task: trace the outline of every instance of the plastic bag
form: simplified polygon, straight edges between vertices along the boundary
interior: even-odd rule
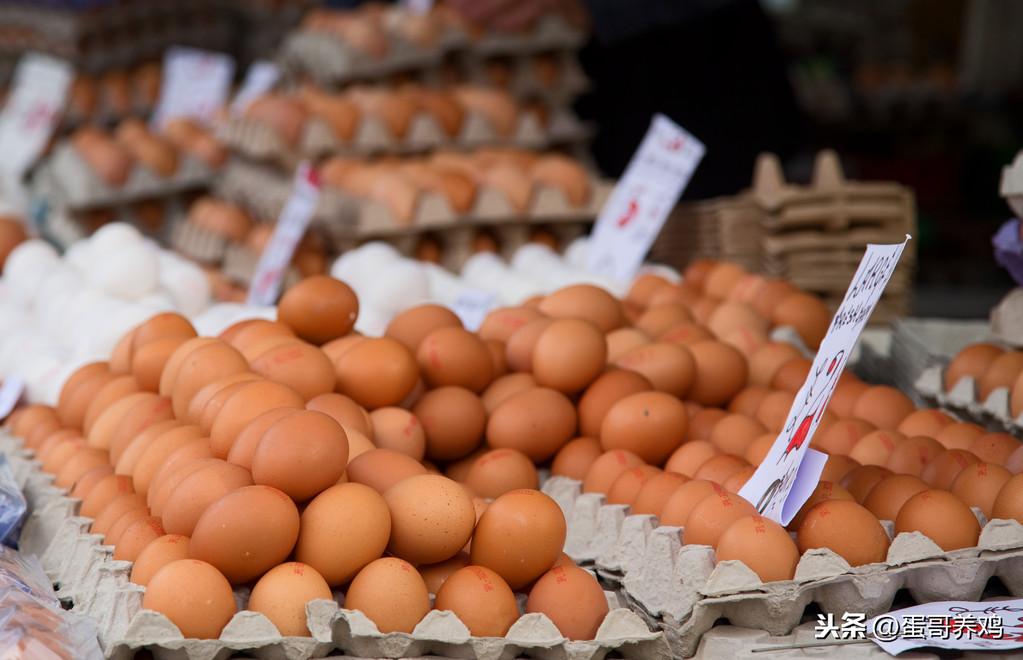
[[[15,546],[24,519],[27,511],[27,503],[15,479],[5,456],[0,453],[0,543],[7,546]]]

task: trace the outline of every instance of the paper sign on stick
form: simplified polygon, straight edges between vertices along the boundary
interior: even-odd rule
[[[906,650],[922,647],[933,647],[962,650],[1007,650],[1023,648],[1023,599],[982,602],[950,601],[923,604],[880,615],[867,621],[867,634],[870,639],[888,653],[896,655]]]
[[[631,281],[705,153],[705,147],[700,141],[662,114],[656,114],[646,135],[600,213],[592,231],[588,260],[589,270],[621,282]]]
[[[233,58],[225,54],[184,47],[174,47],[167,51],[164,58],[162,86],[153,121],[155,126],[162,127],[168,120],[180,117],[187,117],[206,122],[210,121],[218,110],[226,104],[235,66]]]
[[[863,258],[819,348],[805,382],[793,401],[785,426],[759,467],[738,494],[752,503],[762,515],[785,525],[792,519],[817,485],[824,464],[817,455],[809,466],[805,462],[810,443],[850,355],[860,335],[894,271],[910,236],[903,243],[890,245],[868,245]]]
[[[310,222],[318,203],[321,185],[317,172],[308,161],[304,161],[298,167],[294,181],[292,194],[282,211],[269,241],[260,258],[250,287],[247,300],[248,304],[264,306],[273,304],[279,294],[284,275],[293,257],[294,253]]]
[[[4,419],[11,413],[23,394],[25,387],[24,383],[20,378],[13,376],[6,377],[0,385],[0,420]]]
[[[242,114],[249,104],[257,98],[270,90],[277,82],[280,76],[280,71],[274,63],[267,61],[261,60],[252,63],[246,73],[245,78],[231,105],[232,112],[236,114]]]
[[[30,53],[21,58],[14,74],[12,90],[0,116],[0,143],[3,147],[3,157],[0,161],[0,166],[9,181],[16,182],[31,167],[46,145],[60,119],[72,78],[72,69],[65,61],[41,54]]]

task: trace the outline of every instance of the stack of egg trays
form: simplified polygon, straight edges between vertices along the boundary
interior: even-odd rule
[[[443,63],[453,55],[461,55],[466,59],[505,56],[527,55],[545,52],[572,52],[580,48],[586,38],[584,32],[570,25],[558,15],[548,15],[539,20],[531,31],[520,34],[487,34],[475,40],[457,28],[447,28],[432,48],[426,48],[410,42],[397,35],[389,34],[388,54],[378,58],[350,47],[339,37],[316,31],[297,29],[286,36],[278,54],[278,61],[284,71],[296,78],[310,78],[324,87],[333,87],[359,81],[382,79],[398,74],[417,74],[428,82],[437,81],[441,77]],[[579,88],[581,73],[576,62],[573,69],[565,70],[562,76],[572,87]],[[534,90],[538,85],[516,80],[512,89],[524,87]],[[531,75],[524,71],[523,76]]]
[[[412,119],[406,135],[400,138],[393,135],[377,117],[370,115],[361,118],[355,134],[349,142],[341,142],[326,123],[317,117],[309,117],[298,144],[292,147],[283,143],[278,134],[265,124],[242,117],[232,117],[219,130],[218,137],[234,151],[250,159],[274,162],[291,171],[301,160],[322,158],[336,155],[358,157],[385,154],[403,154],[424,153],[438,148],[471,149],[486,146],[511,146],[532,150],[546,149],[556,146],[577,144],[589,138],[589,132],[572,113],[562,108],[553,108],[548,127],[541,126],[535,115],[521,112],[515,130],[507,137],[500,135],[486,117],[474,112],[466,112],[459,135],[449,137],[428,113],[422,111]]]
[[[736,263],[752,272],[761,272],[762,210],[748,194],[694,202],[682,203],[674,210],[652,246],[650,260],[669,265],[681,271],[692,261],[698,258],[709,258]]]
[[[342,252],[368,240],[387,240],[406,253],[409,242],[425,233],[470,235],[483,226],[493,231],[501,244],[522,245],[535,225],[550,226],[565,241],[582,234],[598,215],[613,187],[610,181],[593,178],[588,203],[578,207],[570,204],[559,189],[536,186],[529,210],[523,214],[512,208],[500,192],[489,188],[479,189],[472,209],[464,215],[457,214],[442,196],[429,193],[421,195],[412,222],[396,219],[389,209],[374,201],[353,198],[325,186],[314,219],[330,239],[336,252]],[[290,180],[271,167],[237,161],[230,163],[217,184],[216,193],[220,197],[251,210],[255,217],[277,218],[290,193]]]
[[[977,547],[947,552],[918,531],[894,536],[885,562],[851,568],[846,561],[828,549],[815,549],[802,554],[793,580],[764,584],[754,572],[739,561],[715,562],[713,547],[681,544],[681,528],[659,525],[654,515],[630,515],[628,505],[606,505],[604,494],[582,493],[580,481],[554,476],[542,488],[562,506],[569,524],[565,552],[577,562],[594,565],[603,579],[620,584],[628,601],[667,633],[674,652],[683,657],[693,656],[703,635],[723,616],[736,626],[764,630],[773,635],[787,635],[801,622],[805,607],[815,602],[824,613],[862,612],[870,617],[889,611],[897,591],[905,587],[918,603],[948,600],[978,601],[990,577],[998,576],[1013,595],[1023,595],[1023,525],[1013,520],[985,520],[979,510],[973,509],[983,527]],[[890,538],[893,534],[893,522],[881,521]]]
[[[21,440],[0,429],[0,450],[9,460],[17,482],[23,487],[31,512],[21,535],[21,551],[39,555],[46,573],[58,586],[57,597],[72,604],[72,610],[97,619],[100,642],[107,659],[127,660],[143,649],[149,650],[157,660],[222,660],[241,652],[269,660],[304,660],[327,657],[337,648],[349,656],[364,658],[405,658],[427,656],[476,660],[511,660],[525,655],[540,660],[601,660],[612,653],[627,660],[667,660],[672,656],[663,632],[651,632],[644,620],[629,608],[619,607],[616,594],[606,591],[611,609],[592,641],[567,641],[544,614],[523,614],[503,638],[475,638],[452,612],[431,611],[410,634],[394,633],[382,634],[361,612],[342,609],[336,600],[312,600],[306,608],[311,637],[283,637],[263,614],[239,610],[216,640],[187,639],[163,614],[141,608],[145,589],[130,582],[131,562],[112,559],[113,547],[102,545],[100,535],[88,533],[93,519],[76,515],[81,501],[68,496],[67,490],[52,486],[52,476],[42,473],[31,451],[24,449]],[[234,594],[241,610],[248,599],[248,589],[238,588]]]

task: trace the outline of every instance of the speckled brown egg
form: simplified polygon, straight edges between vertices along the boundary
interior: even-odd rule
[[[566,393],[573,393],[584,389],[600,375],[604,368],[607,356],[607,347],[604,334],[591,322],[575,319],[560,319],[553,322],[539,334],[531,356],[531,370],[538,385],[551,388]]]
[[[577,416],[575,408],[565,395],[553,389],[538,387],[515,394],[498,406],[486,423],[486,439],[490,446],[496,448],[506,447],[519,450],[537,463],[551,458],[575,433],[577,426]]]
[[[314,344],[319,345],[347,334],[353,327],[358,316],[359,302],[353,290],[343,282],[328,276],[321,275],[306,278],[286,291],[278,304],[278,320],[292,329],[301,338]]]

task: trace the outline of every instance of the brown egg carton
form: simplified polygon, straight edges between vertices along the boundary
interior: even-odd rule
[[[339,156],[360,157],[384,154],[409,154],[422,153],[440,148],[471,149],[486,146],[511,146],[536,150],[585,140],[590,134],[574,115],[566,110],[555,110],[545,128],[533,113],[521,112],[515,130],[507,137],[501,136],[484,115],[471,111],[467,112],[458,135],[449,137],[430,114],[421,111],[414,117],[405,136],[396,137],[380,119],[372,115],[362,117],[355,135],[349,142],[341,142],[322,119],[312,116],[306,123],[298,145],[292,146],[285,144],[276,132],[266,125],[243,117],[233,117],[221,126],[218,137],[233,150],[251,159],[274,162],[291,171],[302,160]]]
[[[66,140],[57,145],[48,159],[38,166],[32,174],[31,189],[34,196],[49,199],[52,203],[74,210],[80,210],[116,206],[142,200],[169,196],[188,191],[207,188],[215,173],[206,165],[190,155],[179,152],[179,164],[177,172],[169,177],[161,177],[141,163],[135,164],[127,181],[120,187],[114,188],[98,177],[92,169],[79,155],[71,142]]]
[[[536,186],[529,211],[524,214],[515,211],[499,191],[489,188],[480,188],[472,209],[463,215],[457,214],[442,196],[428,192],[420,195],[414,218],[409,222],[396,218],[390,210],[378,202],[353,198],[325,185],[315,217],[340,250],[354,240],[400,236],[460,227],[498,227],[506,224],[585,225],[597,216],[614,186],[611,182],[592,178],[588,204],[578,207],[571,205],[560,190],[544,186]],[[290,182],[272,168],[250,163],[234,162],[228,166],[217,185],[218,196],[252,210],[256,216],[277,217],[290,192]]]
[[[674,652],[686,658],[694,654],[701,638],[719,618],[727,618],[733,625],[764,630],[773,635],[787,635],[800,623],[806,606],[814,602],[825,613],[864,612],[869,617],[889,611],[897,591],[905,588],[918,603],[949,600],[978,600],[990,577],[999,577],[1013,595],[1023,595],[1023,525],[1013,520],[988,520],[974,508],[982,529],[977,547],[945,552],[933,541],[919,532],[893,534],[893,522],[881,521],[892,542],[885,562],[853,568],[830,549],[816,549],[804,553],[796,567],[794,580],[765,583],[740,561],[715,562],[713,547],[681,544],[681,527],[659,526],[655,515],[630,515],[628,505],[607,505],[604,494],[582,493],[580,481],[555,476],[544,484],[543,490],[560,504],[568,522],[565,552],[577,562],[594,565],[601,577],[620,584],[629,603],[654,619],[670,634]]]
[[[438,657],[489,660],[509,660],[525,655],[542,660],[600,660],[611,653],[630,660],[667,659],[671,657],[664,633],[651,631],[638,614],[617,605],[617,595],[606,592],[611,609],[592,641],[567,641],[545,614],[523,614],[503,638],[474,638],[453,612],[431,611],[410,634],[398,633],[381,634],[373,623],[360,612],[341,608],[336,600],[316,600],[305,606],[311,637],[284,637],[260,612],[238,611],[216,640],[185,639],[177,627],[162,614],[141,607],[145,589],[130,582],[131,562],[112,559],[113,547],[102,545],[102,536],[88,532],[92,519],[76,515],[80,502],[52,484],[52,475],[43,474],[31,451],[25,450],[20,440],[0,430],[0,452],[6,455],[32,509],[22,533],[22,551],[39,555],[44,569],[58,586],[57,597],[72,603],[72,610],[96,619],[105,656],[113,660],[127,660],[145,648],[158,659],[211,660],[242,652],[273,660],[305,660],[330,656],[337,649],[350,656],[364,658],[404,658],[430,655]],[[239,588],[234,592],[240,611],[248,600],[248,589]]]

